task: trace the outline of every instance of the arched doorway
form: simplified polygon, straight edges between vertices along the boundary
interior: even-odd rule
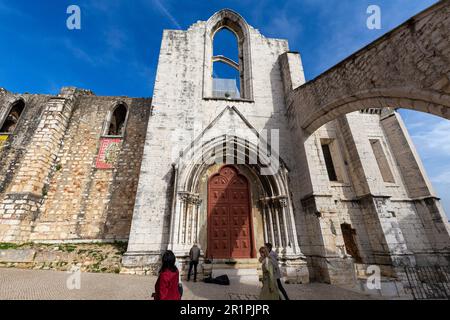
[[[207,257],[217,259],[246,259],[255,257],[250,199],[249,183],[246,177],[239,174],[238,170],[233,166],[223,166],[218,173],[210,178],[208,184],[208,240]]]

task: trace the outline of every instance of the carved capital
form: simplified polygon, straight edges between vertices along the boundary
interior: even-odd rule
[[[288,207],[288,198],[286,197],[281,197],[278,199],[278,203],[281,208],[285,208]]]
[[[182,202],[186,204],[190,204],[198,206],[200,206],[202,202],[199,195],[188,192],[179,192],[178,195],[179,198]]]
[[[202,202],[202,201],[198,195],[191,195],[189,201],[192,204],[196,206],[200,206]]]
[[[265,207],[266,206],[274,208],[278,207],[281,208],[286,208],[288,205],[288,198],[285,196],[281,196],[277,197],[273,197],[269,198],[270,197],[264,198],[259,199],[261,206]]]
[[[190,196],[191,195],[187,192],[179,192],[178,195],[179,199],[183,202],[185,203],[189,202]]]
[[[199,207],[202,205],[203,201],[203,200],[199,198],[197,199],[195,204]]]

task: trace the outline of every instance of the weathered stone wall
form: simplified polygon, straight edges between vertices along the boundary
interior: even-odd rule
[[[195,230],[194,223],[182,223],[200,217],[200,244],[205,247],[205,219],[207,215],[206,172],[213,173],[203,161],[183,164],[184,152],[192,150],[191,142],[203,135],[208,138],[204,146],[226,134],[241,140],[240,129],[279,130],[279,155],[282,167],[272,178],[262,178],[257,171],[258,166],[244,165],[254,176],[251,189],[254,197],[253,213],[259,233],[257,245],[268,239],[274,240],[288,275],[307,277],[306,259],[311,279],[340,284],[354,282],[355,272],[371,264],[380,265],[385,276],[396,276],[396,267],[407,265],[448,265],[450,253],[449,225],[399,115],[387,107],[406,107],[446,116],[450,105],[448,31],[450,2],[442,1],[306,85],[300,54],[290,51],[286,40],[266,38],[233,11],[223,10],[206,22],[198,22],[185,31],[166,30],[163,35],[153,100],[118,97],[97,97],[87,91],[66,88],[57,96],[23,95],[26,108],[18,127],[0,151],[0,241],[85,241],[130,239],[122,272],[140,272],[155,271],[162,251],[171,247],[180,258],[185,258],[192,243],[173,240]],[[245,38],[244,61],[246,99],[212,99],[210,72],[213,28],[224,18],[227,25],[238,24]],[[129,118],[117,161],[112,169],[98,169],[96,163],[107,116],[120,101],[128,106]],[[350,224],[361,260],[356,266],[346,245],[341,224]],[[338,181],[330,181],[322,149],[323,141],[329,141]],[[0,118],[18,97],[0,89]],[[381,165],[372,144],[375,139],[385,161]],[[408,54],[402,59],[403,48],[408,48]],[[374,112],[353,112],[371,108]],[[246,146],[249,158],[253,146]],[[387,169],[392,177],[386,180]],[[187,189],[195,184],[201,187]]]
[[[296,153],[297,176],[291,176],[291,180],[297,180],[302,203],[294,204],[299,210],[297,227],[302,251],[308,256],[312,278],[336,283],[349,281],[348,276],[337,272],[338,264],[342,268],[349,259],[342,247],[342,234],[337,230],[342,222],[350,224],[356,231],[357,244],[364,264],[380,264],[385,275],[396,275],[391,266],[414,265],[447,265],[450,247],[449,228],[445,215],[434,193],[418,156],[399,115],[386,107],[410,108],[436,114],[448,118],[449,92],[448,64],[450,53],[448,38],[450,2],[442,1],[313,80],[303,85],[298,83],[298,77],[291,70],[302,70],[292,58],[294,53],[285,54],[281,58],[282,72],[286,90],[287,113],[293,136],[300,146]],[[335,169],[342,175],[339,182],[330,182],[321,149],[322,139],[335,140],[336,148],[332,152],[335,159]],[[386,157],[387,165],[392,172],[393,182],[386,182],[378,165],[370,140],[379,140]],[[356,111],[379,107],[379,111],[361,113]]]
[[[0,267],[43,270],[72,271],[78,269],[82,272],[105,273],[119,273],[121,268],[121,258],[126,249],[126,243],[119,242],[113,243],[67,243],[51,244],[27,243],[19,245],[4,243],[0,243]]]
[[[396,275],[390,266],[409,265],[447,265],[449,239],[448,226],[438,200],[428,191],[425,198],[415,198],[408,194],[409,180],[404,179],[405,175],[404,170],[408,170],[408,177],[415,176],[417,181],[428,181],[425,172],[417,166],[401,166],[403,159],[418,159],[408,154],[407,158],[401,158],[398,153],[416,153],[413,144],[404,137],[407,132],[399,126],[400,117],[396,112],[389,116],[356,112],[339,118],[327,124],[305,139],[304,154],[307,160],[300,163],[311,176],[302,180],[302,208],[301,213],[306,219],[305,235],[300,235],[302,250],[309,258],[313,278],[336,283],[349,282],[349,276],[335,271],[349,260],[340,231],[340,224],[349,223],[356,232],[355,239],[364,266],[375,264],[381,266],[385,275]],[[335,140],[338,146],[333,154],[336,171],[340,171],[342,180],[334,183],[329,180],[321,149],[321,140]],[[385,182],[370,145],[370,139],[380,140],[395,182]],[[386,131],[387,122],[398,130],[393,135],[392,131]],[[403,142],[401,145],[391,143],[401,138]]]
[[[288,50],[287,42],[283,40],[266,38],[256,30],[249,26],[251,53],[250,59],[252,74],[252,100],[237,100],[213,99],[210,93],[204,91],[204,65],[209,62],[205,56],[205,37],[207,22],[198,22],[185,31],[165,30],[163,36],[154,91],[153,103],[155,110],[148,130],[132,228],[128,255],[130,265],[140,265],[157,261],[160,252],[166,248],[169,241],[170,214],[173,206],[175,172],[172,165],[177,159],[180,151],[185,150],[189,143],[199,136],[221,112],[230,106],[234,106],[257,131],[264,129],[280,129],[280,157],[294,168],[291,139],[284,113],[284,90],[278,57]],[[150,256],[156,260],[147,260]],[[299,189],[292,188],[294,193]]]
[[[439,4],[309,83],[305,84],[300,54],[289,51],[286,41],[266,38],[250,26],[244,33],[248,37],[244,51],[246,64],[251,66],[251,81],[246,77],[246,89],[252,93],[243,100],[224,100],[211,98],[209,78],[211,48],[209,27],[218,20],[228,17],[240,25],[246,25],[238,16],[226,11],[219,12],[207,22],[198,22],[185,31],[164,31],[154,92],[155,116],[148,130],[128,252],[125,258],[125,265],[138,268],[156,263],[162,250],[166,249],[171,237],[170,226],[179,206],[177,193],[187,190],[178,190],[176,161],[189,142],[216,125],[213,121],[229,106],[233,106],[247,123],[258,131],[265,129],[279,129],[281,142],[279,154],[288,168],[289,194],[294,214],[296,232],[302,253],[308,257],[311,278],[334,283],[347,283],[354,277],[353,262],[346,249],[340,224],[346,223],[352,226],[363,265],[380,264],[385,275],[394,275],[392,266],[413,264],[426,247],[440,248],[440,254],[446,255],[449,234],[437,201],[425,205],[408,193],[413,185],[406,180],[398,145],[394,139],[405,132],[404,128],[387,130],[389,126],[385,112],[344,114],[351,111],[388,106],[375,95],[382,95],[385,85],[389,90],[390,98],[406,98],[398,95],[407,93],[415,108],[431,111],[416,101],[427,97],[437,103],[430,92],[419,98],[411,93],[416,89],[448,90],[448,83],[441,70],[448,70],[448,66],[442,64],[447,53],[447,46],[439,44],[448,30],[443,30],[449,20],[438,9],[448,12],[447,4]],[[321,143],[322,139],[335,141],[333,155],[340,178],[338,182],[330,182],[322,153]],[[380,168],[369,140],[378,140],[386,159],[386,168]],[[333,106],[348,96],[356,99],[349,109],[328,113],[328,106]],[[413,59],[399,60],[396,53],[400,47],[411,48]],[[419,50],[423,46],[438,46],[438,52],[432,56]],[[219,133],[235,132],[236,123],[230,122]],[[387,168],[391,169],[393,182],[386,182],[382,173]],[[400,146],[414,154],[414,146],[408,141]],[[427,180],[425,172],[420,168],[411,174]],[[433,240],[430,222],[441,235]],[[408,70],[417,64],[421,65],[419,70]],[[424,22],[437,19],[431,27]],[[440,222],[431,223],[432,219],[441,216]],[[378,86],[377,90],[366,93],[368,89]],[[428,222],[417,226],[418,219]],[[378,100],[367,101],[374,94]],[[426,82],[425,86],[418,85],[421,80]],[[397,100],[397,106],[403,106],[402,101]],[[420,241],[431,244],[419,246]],[[404,72],[399,75],[397,68],[401,68]],[[406,87],[395,87],[405,83]],[[419,77],[413,77],[414,71]]]
[[[21,99],[25,100],[26,108],[24,111],[14,134],[9,136],[0,151],[0,202],[4,196],[11,188],[11,184],[14,174],[17,170],[36,130],[45,105],[51,96],[39,95],[33,95],[23,94],[25,95],[14,94],[4,90],[4,94],[0,94],[0,119],[3,119],[8,111],[11,104]]]
[[[3,241],[28,241],[77,240],[81,239],[102,240],[128,239],[147,125],[151,110],[151,99],[139,99],[112,97],[97,97],[86,91],[64,89],[59,97],[35,97],[44,103],[38,115],[34,103],[27,104],[20,125],[10,138],[13,143],[19,139],[24,143],[18,142],[18,148],[24,155],[16,163],[15,168],[11,163],[3,178],[5,191],[1,193],[3,210],[0,222]],[[117,161],[112,169],[100,169],[95,166],[107,115],[118,102],[128,105],[129,113],[125,134]],[[56,102],[55,112],[63,111],[66,104],[70,103],[70,108],[64,116],[64,123],[58,127],[46,122],[46,119],[58,119],[59,115],[50,114]],[[17,150],[9,148],[9,144],[3,150],[6,159],[14,159]],[[51,144],[45,145],[46,139]],[[35,163],[37,159],[42,163]]]
[[[289,107],[297,110],[291,111],[298,116],[301,127],[311,133],[329,121],[341,115],[361,109],[380,107],[401,107],[427,112],[450,119],[450,80],[448,75],[450,71],[450,1],[441,1],[351,56],[315,79],[291,92],[289,96]]]

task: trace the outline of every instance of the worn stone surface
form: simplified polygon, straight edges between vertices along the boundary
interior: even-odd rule
[[[0,263],[28,263],[33,262],[36,252],[35,250],[31,249],[25,249],[21,250],[0,250]]]
[[[341,115],[362,109],[390,107],[395,108],[401,107],[430,113],[450,120],[450,80],[449,76],[450,46],[449,42],[450,18],[450,5],[448,1],[441,1],[430,8],[412,18],[396,29],[352,55],[339,64],[305,85],[297,88],[288,95],[290,113],[294,116],[298,116],[299,125],[310,134],[329,121]]]
[[[151,99],[138,99],[115,97],[97,97],[88,91],[66,88],[57,97],[23,96],[26,101],[26,108],[14,133],[8,138],[6,146],[1,150],[3,164],[0,169],[0,214],[0,241],[27,241],[97,239],[126,240],[129,234],[145,135],[145,130],[151,110]],[[127,104],[129,111],[127,128],[118,158],[113,169],[105,170],[96,168],[96,161],[100,143],[108,112],[119,102]],[[7,93],[2,107],[22,97]],[[2,112],[8,110],[5,106],[1,108]]]
[[[140,276],[97,274],[81,274],[81,290],[67,290],[67,279],[70,274],[64,272],[0,269],[0,300],[7,300],[130,300],[151,300],[151,294],[154,290],[156,277],[146,276]],[[198,282],[196,283],[183,281],[184,293],[183,300],[257,300],[260,292],[260,286],[256,285],[253,286],[233,283],[230,287],[226,287]],[[375,297],[343,289],[332,285],[316,284],[308,285],[285,285],[285,289],[292,300],[353,300],[380,299],[380,297]]]
[[[14,248],[0,250],[0,267],[27,269],[64,271],[70,271],[73,267],[77,267],[83,272],[108,273],[119,273],[121,269],[121,258],[126,249],[126,243],[101,243],[57,244],[44,244],[31,243],[18,246],[11,245]]]

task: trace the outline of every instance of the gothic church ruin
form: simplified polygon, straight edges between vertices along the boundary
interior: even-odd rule
[[[287,40],[267,38],[235,12],[228,10],[217,12],[207,21],[199,21],[186,30],[164,30],[153,98],[99,97],[87,90],[63,88],[58,95],[15,94],[1,88],[0,93],[0,242],[87,242],[128,241],[128,250],[122,261],[122,273],[142,273],[156,270],[161,252],[169,248],[181,259],[186,258],[193,244],[198,243],[202,251],[202,264],[214,263],[218,268],[240,270],[249,275],[258,267],[257,250],[269,241],[280,255],[280,263],[286,280],[301,283],[319,281],[336,284],[351,282],[370,265],[378,265],[385,277],[397,277],[405,266],[448,266],[450,259],[449,224],[397,109],[410,108],[450,119],[450,1],[441,1],[313,80],[306,83],[300,53],[290,51]],[[238,60],[214,53],[215,36],[225,28],[233,33],[238,44]],[[237,80],[217,79],[213,72],[215,64],[225,64],[238,74]],[[265,136],[267,151],[259,145]]]

